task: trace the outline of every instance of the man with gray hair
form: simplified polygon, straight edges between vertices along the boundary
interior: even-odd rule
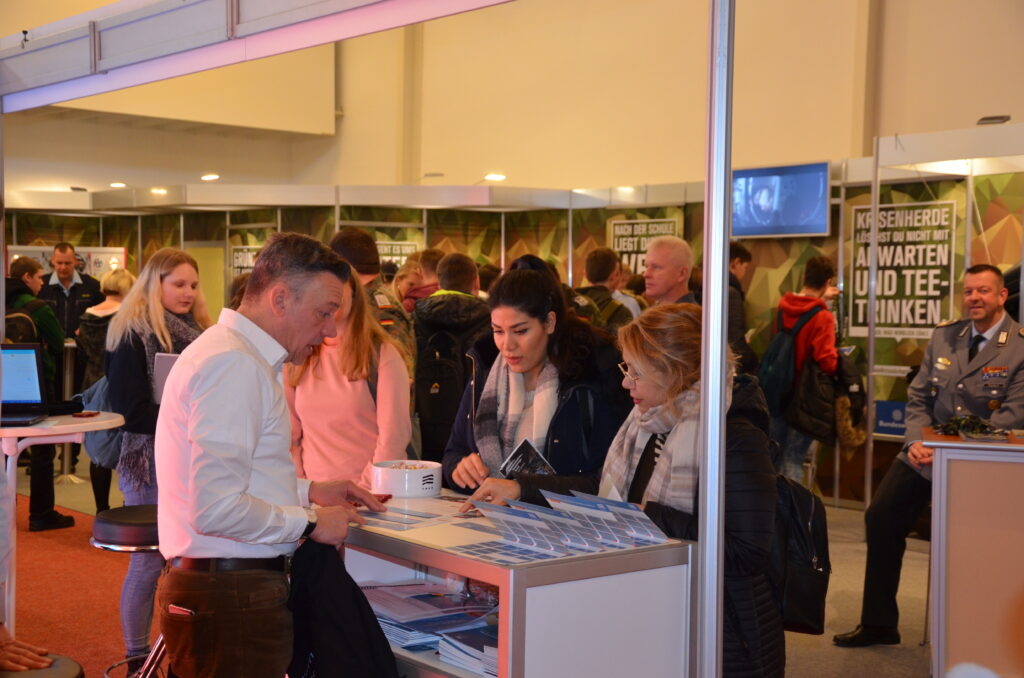
[[[280,375],[285,360],[299,365],[324,338],[337,335],[334,315],[343,303],[343,291],[352,273],[348,264],[330,249],[306,235],[274,233],[258,257],[238,311],[223,309],[218,321],[184,351],[172,369],[164,389],[156,433],[156,473],[159,491],[158,517],[160,552],[169,561],[156,595],[172,672],[181,678],[200,676],[278,678],[286,673],[292,653],[292,618],[288,606],[287,560],[301,537],[337,546],[344,543],[350,521],[365,523],[349,502],[359,502],[378,512],[386,508],[368,492],[347,481],[315,482],[297,478],[290,452],[291,426]]]
[[[674,303],[699,303],[689,289],[689,280],[693,264],[693,254],[689,245],[683,240],[675,236],[666,235],[654,238],[649,242],[646,255],[644,276],[646,289],[645,293],[655,304]]]

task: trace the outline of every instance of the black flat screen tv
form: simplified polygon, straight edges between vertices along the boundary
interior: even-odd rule
[[[791,166],[738,170],[733,172],[733,197],[732,238],[823,237],[829,234],[829,203],[830,199],[829,164],[826,162]]]

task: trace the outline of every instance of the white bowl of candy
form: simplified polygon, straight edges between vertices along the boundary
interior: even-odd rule
[[[394,460],[373,463],[371,482],[371,492],[378,494],[389,494],[395,497],[432,497],[441,495],[441,464],[436,462],[415,460]]]

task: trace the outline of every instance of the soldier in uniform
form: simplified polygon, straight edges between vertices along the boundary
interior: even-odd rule
[[[381,266],[378,251],[373,237],[365,231],[354,227],[345,227],[333,236],[329,246],[352,265],[365,289],[382,327],[403,346],[410,375],[414,374],[416,350],[416,342],[411,317],[404,309],[388,285],[384,283],[380,274]]]
[[[964,279],[963,300],[964,319],[940,324],[933,333],[919,371],[909,388],[904,446],[880,484],[865,515],[868,546],[861,623],[854,631],[834,636],[834,643],[845,648],[899,643],[897,593],[907,535],[931,499],[931,464],[934,451],[923,442],[923,428],[944,423],[954,416],[973,414],[1000,428],[1018,428],[1024,420],[1024,331],[1003,309],[1008,295],[1000,269],[983,263],[967,269]]]

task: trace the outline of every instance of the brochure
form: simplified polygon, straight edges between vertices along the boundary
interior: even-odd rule
[[[524,473],[540,475],[555,475],[555,470],[549,463],[536,449],[528,439],[524,439],[504,461],[498,469],[504,478],[511,479],[518,473]]]

